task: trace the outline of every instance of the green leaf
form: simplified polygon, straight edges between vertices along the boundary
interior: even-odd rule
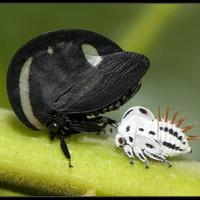
[[[172,161],[173,166],[169,169],[166,164],[150,161],[150,169],[145,169],[143,164],[137,159],[135,165],[130,165],[128,159],[121,150],[114,146],[114,133],[109,132],[98,134],[89,133],[87,134],[77,134],[70,136],[67,140],[68,146],[72,156],[73,169],[68,167],[68,162],[61,151],[58,140],[50,141],[47,130],[37,131],[32,131],[24,126],[11,111],[4,109],[0,109],[0,183],[17,188],[19,192],[34,195],[81,195],[114,196],[142,196],[146,195],[159,196],[165,195],[172,196],[200,195],[200,170],[199,172],[200,165],[198,162],[181,159]]]

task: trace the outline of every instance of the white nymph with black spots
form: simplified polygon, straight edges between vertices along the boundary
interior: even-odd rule
[[[123,116],[121,122],[117,126],[117,130],[118,132],[115,137],[115,143],[117,147],[123,148],[126,154],[131,160],[132,165],[134,156],[138,157],[141,161],[145,163],[145,167],[148,168],[148,163],[147,156],[149,158],[167,163],[170,168],[171,164],[165,157],[170,157],[177,156],[181,154],[185,154],[193,152],[187,140],[192,140],[198,137],[193,135],[187,136],[184,133],[194,126],[188,126],[184,128],[180,128],[181,123],[183,122],[185,118],[181,118],[176,121],[176,119],[178,112],[174,114],[171,120],[168,120],[169,111],[168,107],[162,118],[159,110],[158,119],[156,119],[153,113],[148,109],[144,107],[140,106],[136,106],[127,110]]]

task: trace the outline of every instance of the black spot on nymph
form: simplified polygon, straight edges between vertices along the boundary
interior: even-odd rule
[[[144,131],[144,129],[143,128],[139,128],[140,131]]]
[[[173,134],[173,129],[169,129],[169,133],[172,134]]]
[[[176,137],[177,137],[178,133],[176,132],[175,131],[173,135]]]
[[[173,135],[174,136],[180,140],[182,140],[182,136],[178,137],[178,133],[175,131],[174,133],[173,129],[170,128],[169,130],[169,134]]]
[[[173,144],[166,142],[161,143],[165,146],[174,150],[181,151],[182,151],[184,150],[174,144]]]
[[[145,145],[150,148],[154,148],[154,146],[148,143],[145,144]]]
[[[139,111],[144,114],[147,114],[147,111],[145,109],[141,108],[139,108]]]
[[[133,142],[133,138],[129,136],[129,141],[132,142]]]
[[[166,133],[168,131],[168,127],[165,127],[164,130]]]
[[[126,128],[126,132],[130,131],[130,126],[127,126]]]
[[[133,109],[130,110],[125,114],[124,119],[132,110]]]
[[[149,134],[154,135],[155,135],[155,132],[153,131],[149,131]]]
[[[181,140],[182,140],[182,136],[179,136],[178,139]]]

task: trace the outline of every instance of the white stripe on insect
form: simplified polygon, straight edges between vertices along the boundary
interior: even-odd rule
[[[41,129],[42,127],[42,125],[34,115],[31,104],[30,100],[29,81],[29,76],[30,72],[31,64],[33,60],[33,57],[30,57],[24,64],[22,68],[19,80],[19,88],[21,104],[22,109],[27,119],[32,125],[38,129]]]
[[[83,52],[85,56],[85,57],[90,64],[95,67],[97,65],[102,61],[102,57],[98,54],[97,50],[92,45],[88,44],[83,44],[82,47]]]

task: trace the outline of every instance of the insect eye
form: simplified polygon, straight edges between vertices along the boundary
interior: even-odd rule
[[[118,142],[121,147],[125,145],[125,139],[121,137],[119,137],[118,140]]]
[[[54,122],[52,122],[46,126],[50,129],[48,130],[52,130],[50,131],[55,133],[58,132],[59,128],[59,127],[58,123]]]
[[[126,141],[124,137],[119,134],[118,133],[115,137],[115,143],[117,147],[123,147],[126,143]]]

